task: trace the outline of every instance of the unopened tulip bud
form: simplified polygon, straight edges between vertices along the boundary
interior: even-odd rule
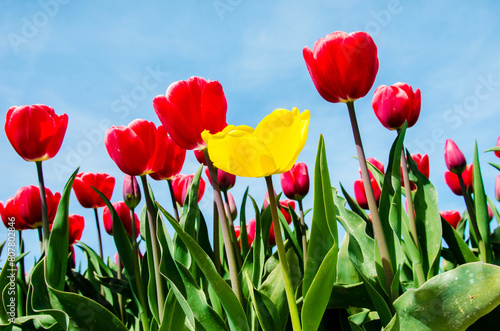
[[[452,172],[456,174],[461,174],[465,170],[466,164],[466,160],[464,155],[452,139],[447,139],[445,145],[445,150],[444,155],[447,168]]]
[[[498,201],[500,201],[500,174],[499,174],[496,179],[495,188],[495,196]]]
[[[141,195],[140,188],[135,176],[125,175],[123,186],[123,198],[126,205],[131,209],[135,209],[141,200]]]
[[[226,191],[234,187],[236,179],[236,176],[232,174],[226,172],[220,169],[217,169],[217,178],[220,190],[222,191]],[[211,185],[212,185],[211,177],[208,168],[208,166],[205,170],[207,176]]]
[[[356,200],[359,206],[364,209],[369,209],[368,203],[365,190],[363,181],[360,179],[354,182],[354,192]],[[373,177],[370,181],[372,186],[376,202],[378,203],[380,198],[381,192],[381,190],[378,184],[374,178]]]
[[[459,212],[454,210],[449,210],[447,211],[440,211],[441,216],[454,228],[456,229],[458,225],[462,218]]]
[[[280,175],[281,180],[281,184],[283,192],[289,199],[298,200],[302,200],[307,194],[309,190],[309,177],[307,165],[305,163],[299,162],[294,165],[290,170]]]
[[[234,198],[231,193],[228,193],[228,198],[227,205],[229,208],[229,212],[226,208],[226,214],[228,217],[229,213],[230,213],[232,221],[233,219],[234,221],[237,217],[237,208],[235,203]]]

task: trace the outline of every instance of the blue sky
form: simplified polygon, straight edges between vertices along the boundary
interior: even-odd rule
[[[372,92],[377,86],[404,82],[422,90],[422,107],[420,119],[407,133],[405,144],[409,151],[430,154],[431,179],[438,191],[440,209],[464,209],[463,200],[450,191],[443,180],[444,164],[443,152],[445,139],[453,139],[472,163],[475,138],[478,143],[487,194],[493,197],[494,179],[498,173],[487,162],[500,162],[492,153],[481,153],[494,145],[499,135],[500,81],[500,3],[493,1],[460,2],[456,1],[278,1],[220,0],[200,1],[86,1],[64,0],[19,1],[9,0],[0,3],[0,108],[4,118],[8,108],[14,105],[42,103],[53,107],[58,114],[68,113],[69,123],[64,143],[56,157],[44,163],[46,185],[53,191],[61,191],[67,179],[78,165],[82,171],[106,172],[115,176],[117,180],[113,201],[120,200],[123,176],[107,154],[103,142],[104,131],[112,125],[125,125],[138,117],[159,123],[152,107],[152,99],[165,91],[172,82],[198,75],[222,83],[228,103],[227,123],[254,126],[267,114],[276,108],[310,109],[311,113],[309,138],[299,160],[307,163],[312,173],[319,135],[325,136],[332,185],[339,188],[339,181],[352,193],[352,184],[359,176],[355,150],[346,107],[342,104],[330,104],[322,99],[313,86],[302,56],[303,46],[312,47],[316,40],[333,31],[368,31],[378,46],[380,68],[374,86],[367,96],[355,103],[367,157],[375,157],[387,164],[388,152],[396,133],[387,130],[378,122],[371,107]],[[2,133],[0,137],[1,169],[0,200],[5,201],[23,185],[37,185],[35,165],[21,160]],[[96,230],[92,211],[83,209],[72,194],[70,212],[83,215],[87,223],[82,240],[97,250]],[[232,192],[238,204],[247,186],[257,201],[262,201],[265,190],[264,180],[239,178]],[[170,201],[166,182],[151,182],[158,200],[168,207]],[[39,251],[37,231],[26,231],[25,237],[34,256]],[[211,194],[208,189],[201,203],[207,219],[211,219]],[[182,173],[193,173],[199,165],[189,152]],[[114,255],[113,239],[104,233],[105,254]],[[311,194],[305,201],[306,208],[313,206]],[[6,237],[7,230],[1,226],[0,238]],[[280,188],[277,175],[274,181],[278,192]]]

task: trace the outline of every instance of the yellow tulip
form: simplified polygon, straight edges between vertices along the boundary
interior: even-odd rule
[[[222,131],[213,135],[205,130],[202,134],[202,138],[206,142],[210,158],[216,167],[226,172],[243,177],[263,177],[283,173],[289,170],[296,161],[307,140],[310,113],[307,109],[301,114],[297,108],[293,108],[293,110],[277,109],[263,119],[255,129],[245,125],[239,126],[229,125]]]

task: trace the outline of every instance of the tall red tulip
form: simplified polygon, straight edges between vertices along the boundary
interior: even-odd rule
[[[354,182],[354,190],[355,198],[359,206],[364,209],[368,209],[368,204],[366,196],[365,189],[363,183],[361,179],[359,179]],[[371,178],[370,180],[374,193],[376,202],[378,203],[380,198],[381,192],[381,190],[377,182],[374,178]]]
[[[307,46],[303,50],[303,55],[310,75],[316,88],[321,96],[326,100],[333,103],[353,101],[365,96],[369,91],[373,85],[376,75],[378,71],[379,63],[377,55],[377,48],[370,35],[364,32],[356,32],[349,34],[339,31],[337,31],[317,40],[312,51]]]
[[[226,191],[232,188],[235,184],[236,176],[232,174],[226,172],[220,169],[217,169],[217,179],[221,191]],[[206,175],[209,179],[209,183],[212,185],[211,179],[208,167],[206,167],[205,170]]]
[[[397,83],[391,86],[380,85],[375,91],[372,101],[372,106],[377,117],[384,127],[391,130],[399,130],[404,125],[405,121],[408,123],[408,127],[412,127],[418,119],[420,113],[421,103],[421,94],[419,89],[413,90],[410,85],[403,83]]]
[[[112,203],[112,205],[116,211],[125,229],[129,235],[132,235],[131,220],[131,214],[130,210],[127,206],[122,200],[118,202]],[[110,210],[106,205],[103,210],[103,221],[105,230],[108,234],[113,235],[113,222]],[[134,220],[136,238],[140,233],[140,222],[136,214],[134,212]]]
[[[309,190],[309,177],[307,165],[305,163],[299,162],[294,165],[290,170],[280,175],[281,183],[282,190],[286,197],[293,200],[302,200],[307,194]]]
[[[64,114],[60,116],[56,115],[53,108],[45,105],[37,104],[36,105],[16,106],[10,108],[6,113],[5,131],[8,139],[15,150],[24,160],[34,162],[47,160],[55,156],[59,150],[63,141],[68,122],[68,116]]]
[[[8,228],[13,228],[16,230],[25,230],[30,228],[25,222],[19,215],[18,208],[16,207],[14,198],[10,197],[6,201],[5,205],[0,200],[0,215],[4,224]]]
[[[104,140],[108,154],[120,169],[123,173],[133,176],[138,176],[152,173],[157,170],[157,160],[165,158],[165,151],[160,145],[160,139],[155,124],[142,119],[136,119],[127,126],[113,126],[107,130]]]
[[[206,130],[213,134],[222,131],[227,125],[226,121],[227,103],[221,84],[217,81],[212,81],[199,77],[192,77],[185,81],[183,80],[172,83],[168,88],[165,95],[160,95],[154,98],[153,105],[155,111],[166,130],[177,144],[183,148],[188,150],[205,148],[206,144],[201,137],[201,133]]]
[[[446,183],[455,194],[461,196],[463,195],[461,189],[459,181],[458,176],[450,171],[445,171],[444,175]],[[472,192],[473,186],[473,166],[474,165],[470,164],[466,166],[465,170],[462,174],[465,186],[468,192]]]
[[[85,208],[98,208],[103,207],[106,205],[103,199],[94,191],[93,187],[97,189],[106,196],[107,199],[110,200],[115,186],[115,178],[105,173],[97,173],[85,172],[83,173],[79,173],[75,178],[73,185],[73,189],[80,204]]]
[[[454,210],[448,210],[446,211],[440,211],[440,215],[454,228],[456,229],[458,225],[462,218],[459,212]]]
[[[447,139],[445,144],[445,148],[444,155],[446,165],[449,170],[455,174],[460,174],[465,170],[466,164],[466,160],[464,155],[452,139]]]
[[[40,189],[36,186],[31,185],[29,186],[25,186],[19,189],[14,196],[15,205],[18,210],[18,214],[28,227],[34,229],[42,226],[42,211]],[[47,188],[45,188],[45,194],[47,202],[48,218],[49,223],[52,223],[55,217],[57,209],[61,196],[58,192],[54,194]]]
[[[159,169],[149,175],[156,180],[161,180],[170,179],[181,171],[184,163],[186,154],[186,150],[176,144],[173,140],[168,134],[164,127],[161,124],[158,128],[159,140],[161,148],[165,150],[165,157],[161,159],[158,159],[158,164],[154,166]]]
[[[195,175],[188,175],[180,174],[172,177],[172,183],[175,199],[178,204],[182,207],[183,206],[188,192],[189,186],[191,182]],[[205,188],[205,181],[200,177],[198,192],[198,203],[203,196]]]

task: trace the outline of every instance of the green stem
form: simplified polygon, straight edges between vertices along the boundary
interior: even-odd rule
[[[295,293],[291,279],[287,258],[286,260],[286,253],[283,241],[278,215],[276,201],[274,198],[274,190],[271,176],[265,176],[268,191],[272,217],[278,255],[282,271],[283,278],[292,324],[293,331],[297,331],[301,330],[301,324],[298,310],[295,297]]]
[[[158,323],[160,326],[163,319],[164,304],[165,300],[165,296],[160,271],[160,255],[159,246],[156,235],[156,218],[154,214],[154,209],[153,204],[151,198],[146,175],[141,175],[140,177],[142,182],[146,203],[147,208],[148,222],[150,233],[150,237],[152,248],[152,254],[154,266],[155,274],[155,279],[156,285],[159,319]]]
[[[473,231],[478,243],[479,251],[479,255],[482,261],[486,263],[487,261],[486,247],[478,228],[477,221],[475,213],[469,193],[467,191],[463,177],[463,173],[457,175],[460,185],[463,196],[465,201]]]
[[[213,205],[214,209],[213,230],[214,246],[214,262],[217,270],[220,275],[222,275],[221,261],[220,257],[221,255],[220,240],[219,231],[220,233],[219,224],[219,219],[217,207],[215,200],[214,201]]]
[[[44,183],[42,165],[42,161],[37,161],[36,164],[38,177],[42,208],[42,217],[43,239],[43,251],[46,252],[48,248],[48,243],[50,234],[48,214],[47,204],[45,192],[45,187]]]
[[[229,225],[231,240],[235,253],[238,266],[238,270],[240,270],[242,265],[242,261],[240,249],[236,236],[232,217],[229,205],[229,203],[227,191],[223,191],[224,199],[224,208],[226,212],[227,218]]]
[[[18,286],[19,294],[19,301],[18,308],[19,316],[23,316],[25,315],[25,311],[24,311],[26,304],[26,296],[20,290],[21,287],[26,289],[25,267],[24,257],[22,257],[19,261],[19,277],[22,283],[22,286]],[[22,237],[22,231],[20,230],[18,231],[19,237],[19,255],[22,255],[24,252],[24,243]]]
[[[121,293],[118,293],[118,299],[119,309],[120,319],[123,323],[124,321],[124,304],[123,297]],[[122,278],[122,269],[121,265],[122,263],[120,257],[118,253],[117,260],[117,277],[120,281]]]
[[[40,227],[37,228],[39,240],[41,253],[41,254],[43,258],[44,250],[43,235],[42,228]]]
[[[133,254],[133,259],[134,277],[138,293],[138,298],[141,305],[141,319],[143,326],[144,330],[149,331],[149,323],[147,315],[148,306],[147,308],[145,297],[139,265],[139,258],[138,246],[136,238],[137,236],[135,226],[135,214],[133,208],[130,209],[131,219],[131,234]]]
[[[228,261],[231,283],[233,291],[241,304],[243,305],[243,300],[236,259],[234,250],[231,241],[230,230],[228,224],[220,190],[214,166],[210,158],[209,157],[207,148],[203,149],[210,175],[214,193],[214,198],[217,208],[221,225],[225,249]]]
[[[299,199],[298,201],[300,216],[301,233],[303,256],[303,261],[304,271],[306,267],[307,251],[307,240],[306,227],[303,208],[302,199]]]
[[[176,201],[175,198],[172,182],[171,178],[166,181],[168,182],[169,190],[173,207],[174,211],[175,217],[178,223],[180,223],[180,219]]]
[[[100,228],[99,218],[97,210],[97,208],[93,208],[96,222],[96,226],[98,234],[99,250],[100,254],[100,258],[103,259],[103,255],[102,238]]]
[[[353,102],[346,102],[348,109],[353,133],[361,171],[363,184],[365,189],[367,200],[373,223],[373,228],[381,258],[386,284],[387,293],[389,293],[393,302],[397,298],[397,294],[391,290],[394,276],[394,272],[386,238],[378,211],[378,207],[374,195],[373,189],[371,185],[367,164],[357,121]]]

